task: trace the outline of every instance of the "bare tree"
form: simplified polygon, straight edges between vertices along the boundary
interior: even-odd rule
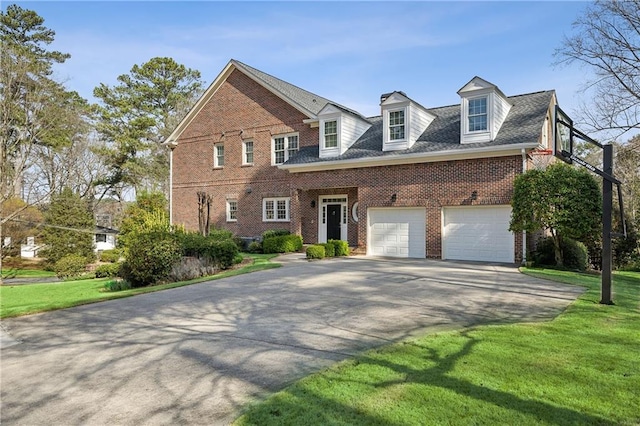
[[[616,132],[617,136],[634,129],[640,129],[640,0],[621,1],[617,0],[600,0],[587,7],[585,13],[574,22],[575,34],[564,38],[562,46],[555,51],[559,63],[571,63],[576,62],[585,65],[593,71],[595,77],[587,82],[587,89],[593,89],[592,106],[583,106],[582,113],[584,124],[595,131],[607,130]]]

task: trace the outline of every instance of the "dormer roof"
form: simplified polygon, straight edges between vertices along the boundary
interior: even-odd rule
[[[470,81],[457,91],[460,96],[464,96],[466,94],[470,92],[482,90],[487,89],[495,91],[499,94],[504,98],[508,98],[497,86],[475,75]]]

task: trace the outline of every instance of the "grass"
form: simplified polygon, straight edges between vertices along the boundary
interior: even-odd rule
[[[524,269],[526,274],[587,287],[587,291],[560,316],[550,322],[486,326],[424,336],[374,350],[303,379],[267,399],[248,408],[244,415],[235,421],[236,425],[409,425],[439,424],[456,425],[507,424],[530,425],[636,425],[640,423],[640,295],[640,273],[622,272],[614,274],[614,306],[599,305],[599,276],[552,270]]]
[[[120,291],[116,292],[104,292],[104,285],[111,278],[81,280],[58,283],[34,284],[10,286],[0,286],[0,318],[6,318],[60,309],[107,300],[126,297],[194,284],[257,271],[279,267],[279,264],[268,262],[276,255],[261,255],[247,254],[255,260],[252,264],[236,269],[229,270],[212,276],[199,278],[192,280]]]
[[[36,269],[3,269],[1,274],[3,278],[45,278],[54,277],[57,275],[51,271],[47,271]]]

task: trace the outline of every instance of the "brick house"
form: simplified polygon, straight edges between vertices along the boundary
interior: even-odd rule
[[[460,104],[427,109],[400,90],[380,96],[381,116],[365,117],[358,112],[311,93],[232,59],[166,141],[172,150],[172,221],[189,229],[198,229],[198,191],[203,191],[213,197],[211,223],[243,237],[257,237],[266,229],[283,228],[302,235],[305,243],[323,242],[329,239],[344,239],[367,255],[507,262],[522,262],[525,235],[508,232],[514,177],[533,165],[537,154],[549,152],[552,120],[556,98],[553,90],[508,97],[496,86],[476,76],[459,90]]]

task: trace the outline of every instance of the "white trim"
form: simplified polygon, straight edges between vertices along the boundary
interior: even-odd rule
[[[290,197],[264,197],[262,204],[262,218],[263,222],[290,222]],[[286,201],[286,219],[277,219],[277,201]],[[267,219],[266,205],[268,201],[273,201],[274,205],[273,207],[274,213],[274,218],[270,219]]]
[[[297,137],[298,146],[296,150],[297,152],[300,147],[300,138],[298,132],[292,132],[292,133],[272,135],[271,140],[271,165],[280,166],[289,159],[289,138],[294,136]],[[283,163],[276,163],[275,150],[275,138],[284,138],[284,159]]]
[[[214,155],[213,161],[214,159],[214,168],[223,168],[224,166],[225,160],[224,143],[216,143],[215,142],[213,152],[214,150],[213,157]],[[222,165],[219,164],[219,160],[218,149],[220,147],[222,147],[223,152],[222,159]]]
[[[238,204],[238,200],[236,199],[227,199],[226,202],[226,221],[229,222],[237,222]],[[231,203],[234,202],[236,206],[236,211],[235,209],[236,214],[236,218],[235,219],[231,218],[231,212],[230,203]]]
[[[242,165],[245,166],[253,166],[254,162],[247,162],[246,160],[246,156],[247,152],[246,151],[246,147],[247,143],[251,143],[252,145],[252,151],[251,153],[255,162],[255,158],[254,154],[255,150],[255,145],[253,139],[249,139],[247,140],[243,140],[242,143]]]
[[[520,155],[522,149],[527,149],[531,150],[539,147],[539,143],[533,143],[515,144],[500,146],[496,146],[458,150],[449,150],[434,152],[396,155],[386,155],[370,158],[363,158],[344,160],[334,160],[303,164],[279,165],[280,169],[287,170],[291,173],[356,168],[421,163],[460,160],[493,157],[499,157]]]
[[[341,204],[340,212],[341,216],[341,228],[340,232],[341,236],[340,239],[346,241],[348,240],[348,198],[347,194],[331,194],[329,195],[320,195],[318,198],[318,243],[327,243],[327,237],[326,208],[329,204],[333,205]]]

